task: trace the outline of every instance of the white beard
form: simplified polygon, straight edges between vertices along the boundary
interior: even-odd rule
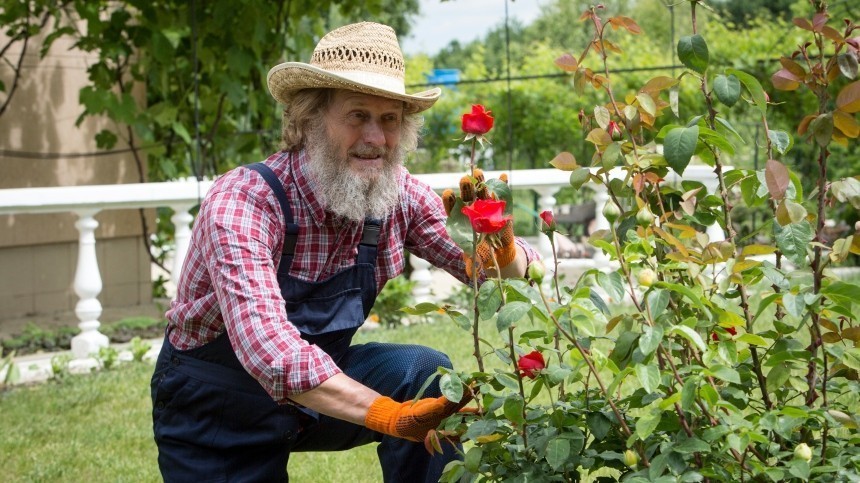
[[[306,141],[309,173],[316,185],[315,196],[327,211],[352,221],[362,221],[367,217],[381,219],[386,217],[399,202],[399,176],[405,153],[400,147],[392,151],[384,147],[371,148],[350,149],[349,153],[361,155],[381,155],[384,160],[382,168],[370,168],[357,175],[349,166],[349,158],[340,158],[328,137],[324,123],[311,127],[307,130]]]

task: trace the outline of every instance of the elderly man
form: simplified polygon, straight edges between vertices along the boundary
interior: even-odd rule
[[[269,70],[268,89],[284,107],[283,149],[265,161],[230,171],[216,181],[200,207],[174,302],[168,312],[167,336],[152,379],[153,421],[161,471],[166,481],[287,481],[287,463],[290,452],[341,450],[376,441],[385,481],[437,481],[446,463],[457,455],[451,448],[442,455],[430,456],[419,441],[442,420],[461,409],[466,401],[452,402],[441,396],[436,383],[414,405],[412,400],[439,366],[451,367],[446,355],[423,346],[373,343],[351,346],[351,340],[386,281],[403,272],[405,248],[466,282],[464,252],[446,235],[443,203],[431,189],[410,175],[402,165],[405,151],[416,148],[421,111],[431,107],[441,94],[438,88],[414,94],[405,94],[403,58],[394,31],[387,26],[366,22],[335,29],[320,40],[309,64],[288,61]],[[504,276],[522,276],[528,262],[537,256],[532,248],[512,236],[495,251]]]

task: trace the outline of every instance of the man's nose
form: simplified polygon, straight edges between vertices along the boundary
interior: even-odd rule
[[[363,135],[363,141],[368,144],[376,146],[381,146],[385,144],[385,137],[383,129],[379,122],[375,120],[372,120],[365,123]]]

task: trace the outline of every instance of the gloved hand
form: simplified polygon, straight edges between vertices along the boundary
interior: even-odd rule
[[[483,238],[476,248],[476,255],[479,267],[488,268],[494,268],[492,256],[494,250],[496,260],[500,268],[507,266],[516,258],[517,253],[512,220],[507,222],[504,228],[491,236]],[[490,195],[484,182],[485,178],[481,169],[475,169],[473,178],[477,179],[477,189],[470,176],[463,176],[459,182],[460,197],[465,204],[469,203],[478,199],[496,199]],[[449,217],[456,203],[456,198],[452,189],[447,189],[441,194],[446,213]],[[473,263],[470,254],[464,253],[467,275],[471,278]],[[502,174],[499,179],[507,184],[508,179],[506,174]]]
[[[370,429],[381,433],[417,442],[423,441],[429,431],[436,428],[445,418],[460,411],[472,398],[471,391],[466,391],[462,400],[456,403],[448,400],[444,396],[436,398],[425,398],[417,401],[397,402],[388,397],[381,396],[374,400],[365,419],[365,426]]]

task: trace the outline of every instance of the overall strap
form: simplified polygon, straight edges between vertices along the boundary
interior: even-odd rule
[[[283,275],[284,276],[288,274],[294,255],[298,237],[299,227],[294,221],[286,193],[281,182],[270,168],[261,162],[248,165],[246,167],[260,174],[273,191],[280,205],[284,215],[285,229],[285,236],[283,242],[282,255],[278,270],[279,281]]]
[[[375,266],[377,255],[377,248],[381,227],[381,220],[371,218],[367,217],[364,222],[361,240],[358,249],[358,256],[357,263],[369,263]]]

